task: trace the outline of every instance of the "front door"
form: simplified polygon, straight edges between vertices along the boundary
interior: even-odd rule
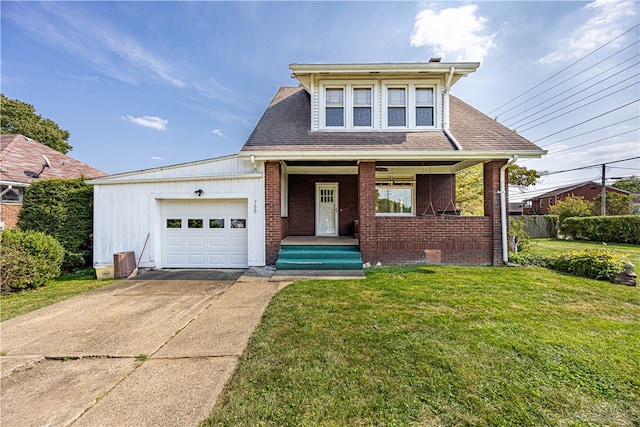
[[[329,236],[338,237],[338,183],[316,183],[316,236]]]

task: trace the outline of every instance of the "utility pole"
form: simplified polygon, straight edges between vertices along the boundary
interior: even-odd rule
[[[606,176],[605,178],[606,170],[606,164],[602,164],[602,177],[601,198],[601,216],[605,216],[606,214]]]

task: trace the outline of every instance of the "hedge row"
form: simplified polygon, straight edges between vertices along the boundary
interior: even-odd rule
[[[586,250],[575,250],[566,252],[549,258],[528,252],[511,253],[509,257],[510,262],[521,265],[527,265],[547,267],[555,270],[579,276],[602,280],[613,281],[616,273],[623,272],[625,264],[630,262],[626,255],[607,249],[588,249]]]
[[[0,261],[1,291],[4,292],[31,289],[43,286],[49,281],[59,276],[65,252],[61,244],[52,237],[41,232],[31,231],[22,231],[18,229],[8,229],[0,232]]]
[[[640,215],[627,215],[623,216],[607,216],[585,217],[574,217],[565,219],[562,224],[560,229],[560,233],[575,239],[582,239],[615,243],[619,243],[640,244]]]

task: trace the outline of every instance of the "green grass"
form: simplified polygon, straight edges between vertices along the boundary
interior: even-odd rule
[[[600,242],[576,240],[544,239],[532,239],[530,247],[526,250],[541,255],[554,255],[571,250],[582,249],[607,248],[627,255],[636,268],[636,272],[640,272],[640,245],[609,243],[605,246]]]
[[[640,421],[640,293],[638,289],[564,275],[542,268],[434,267],[376,269],[367,273],[367,280],[296,282],[275,295],[214,413],[203,425],[252,426],[265,425],[284,426],[410,425],[431,426],[598,425],[637,426]]]
[[[99,280],[95,279],[95,275],[91,269],[91,273],[64,275],[50,282],[44,287],[34,290],[30,290],[14,293],[7,293],[0,294],[0,321],[4,321],[12,318],[77,295],[115,282],[117,280]]]

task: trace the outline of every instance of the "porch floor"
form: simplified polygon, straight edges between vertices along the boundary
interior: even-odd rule
[[[289,236],[281,241],[281,246],[294,245],[305,245],[328,246],[359,246],[359,240],[355,238],[345,236],[335,237],[300,236]]]

